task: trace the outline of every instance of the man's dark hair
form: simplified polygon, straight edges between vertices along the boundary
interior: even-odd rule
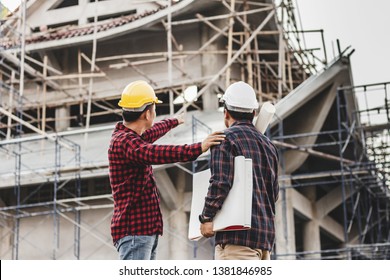
[[[133,122],[137,120],[144,112],[151,109],[154,104],[148,104],[143,111],[135,112],[134,111],[130,111],[122,110],[122,116],[124,120],[124,121],[129,122]]]
[[[226,104],[225,103],[224,108],[231,116],[233,118],[238,121],[242,120],[246,120],[253,121],[254,117],[254,113],[246,113],[242,112],[232,111],[227,108]]]

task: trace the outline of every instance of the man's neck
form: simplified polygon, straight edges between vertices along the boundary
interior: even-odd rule
[[[236,122],[236,120],[232,118],[231,117],[228,121],[228,127],[231,127],[232,124]]]
[[[128,128],[132,130],[137,133],[137,134],[141,136],[144,132],[146,130],[144,125],[141,123],[137,121],[133,122],[129,122],[123,121],[123,125]]]

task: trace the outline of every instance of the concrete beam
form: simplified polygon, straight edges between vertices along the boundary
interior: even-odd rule
[[[319,227],[323,228],[324,230],[339,241],[344,242],[344,227],[339,223],[332,218],[327,215],[332,209],[342,203],[342,197],[340,193],[342,188],[338,188],[326,195],[314,204],[306,197],[294,189],[289,189],[289,198],[292,202],[293,209],[301,214],[311,221],[304,227],[304,231],[308,236],[310,232],[314,234],[319,230]],[[312,247],[311,251],[315,251],[319,248],[316,240],[308,242],[305,246]],[[348,193],[348,197],[352,194]],[[286,202],[288,205],[289,201]],[[313,237],[315,238],[315,234]]]
[[[178,209],[179,205],[178,193],[168,174],[166,170],[159,170],[154,173],[157,185],[159,189],[162,198],[169,209],[170,210],[174,210]]]
[[[309,132],[319,132],[325,122],[336,96],[336,90],[339,84],[335,83],[329,90],[320,94],[311,102],[304,105],[303,110],[297,112],[285,122],[298,123],[300,124],[296,126],[289,126],[290,128],[287,134],[299,134]],[[301,166],[310,154],[300,152],[295,150],[288,150],[284,153],[285,159],[285,172],[289,174],[293,172]],[[299,146],[315,144],[318,136],[311,136],[309,137],[302,137],[293,139],[295,145]]]
[[[303,195],[294,189],[291,189],[291,193],[293,204],[294,209],[307,218],[311,220],[315,218],[315,216],[313,212],[313,206],[311,201]]]
[[[334,189],[330,192],[328,193],[319,200],[316,202],[317,216],[320,218],[324,217],[337,207],[343,202],[342,188],[341,186]],[[355,188],[352,192],[349,188],[345,188],[345,199],[347,199],[351,197],[356,191],[356,189]]]
[[[295,259],[296,248],[295,241],[295,234],[294,215],[293,200],[293,194],[294,190],[290,188],[282,189],[279,195],[279,199],[276,204],[276,214],[275,218],[276,236],[276,253],[281,256],[277,259]]]
[[[310,100],[319,94],[325,89],[331,85],[336,81],[338,76],[342,76],[344,81],[349,81],[343,84],[345,85],[350,84],[349,70],[349,66],[342,58],[331,65],[329,67],[326,71],[320,73],[312,76],[303,83],[289,94],[278,102],[275,106],[276,108],[276,112],[274,117],[270,124],[270,127],[277,125],[280,121],[285,119],[292,114],[301,108],[305,104]],[[339,85],[342,84],[338,81]]]
[[[325,231],[341,242],[345,242],[344,233],[344,229],[342,225],[341,225],[336,221],[332,218],[328,216],[325,217],[320,220],[320,227]]]

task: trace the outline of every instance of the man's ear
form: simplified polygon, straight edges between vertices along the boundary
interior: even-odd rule
[[[142,114],[142,118],[146,120],[150,120],[151,116],[151,114],[150,110],[145,110]]]
[[[224,117],[225,119],[229,119],[231,117],[227,110],[225,108],[224,111]]]

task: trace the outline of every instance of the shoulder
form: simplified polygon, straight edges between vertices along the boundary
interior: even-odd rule
[[[130,130],[126,130],[120,129],[119,130],[115,130],[113,133],[111,141],[114,145],[119,146],[123,146],[121,147],[132,145],[139,144],[139,141],[143,141],[142,137],[141,137],[137,134],[134,132]]]
[[[227,138],[228,137],[235,137],[236,135],[241,133],[246,130],[246,128],[242,126],[234,125],[233,126],[229,126],[231,127],[225,129],[224,132]]]
[[[274,157],[278,158],[279,157],[278,152],[278,150],[276,146],[268,137],[264,136],[263,136],[267,144],[268,148],[272,153]]]

